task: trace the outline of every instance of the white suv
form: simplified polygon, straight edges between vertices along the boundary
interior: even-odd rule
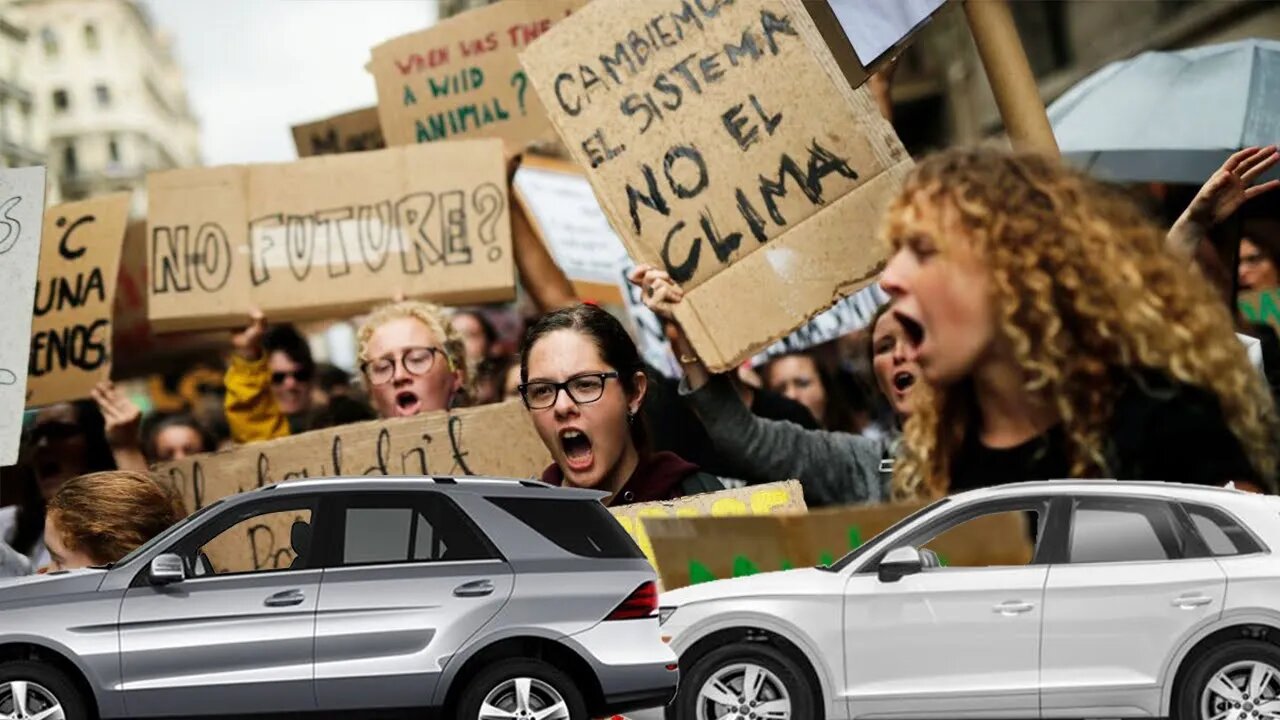
[[[975,718],[1162,717],[1205,720],[1280,718],[1280,560],[1272,553],[1280,544],[1280,498],[1209,487],[1147,482],[1055,481],[1001,486],[951,496],[913,514],[829,567],[807,568],[696,585],[661,596],[663,631],[680,657],[682,681],[668,719],[815,720],[842,718]],[[1026,564],[982,567],[947,567],[927,546],[983,516],[1027,512],[1035,549]]]

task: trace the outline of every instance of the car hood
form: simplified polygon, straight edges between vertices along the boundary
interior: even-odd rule
[[[813,591],[815,587],[830,585],[838,576],[830,572],[808,567],[790,570],[771,572],[703,583],[661,593],[659,604],[664,607],[676,607],[702,601],[769,596],[806,594]]]
[[[108,571],[99,567],[74,570],[6,578],[0,578],[0,605],[10,602],[21,601],[57,594],[84,592],[88,592],[98,589]]]

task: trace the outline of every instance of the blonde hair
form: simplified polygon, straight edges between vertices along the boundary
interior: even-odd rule
[[[412,318],[422,323],[440,340],[451,370],[462,370],[465,396],[471,397],[472,371],[467,367],[464,341],[453,327],[445,310],[436,304],[415,300],[404,300],[383,305],[374,309],[368,316],[358,330],[358,356],[361,363],[369,362],[372,358],[368,354],[368,344],[374,332],[388,322],[403,318]]]
[[[920,204],[953,211],[964,238],[982,258],[990,274],[998,337],[1008,344],[1025,377],[1025,390],[1052,403],[1063,427],[1072,475],[1079,477],[1105,477],[1110,472],[1104,450],[1114,403],[1123,388],[1115,371],[1151,369],[1217,396],[1226,425],[1241,443],[1255,470],[1270,484],[1275,470],[1276,418],[1270,394],[1235,335],[1231,314],[1205,277],[1189,263],[1166,250],[1164,234],[1125,196],[1050,158],[985,149],[954,149],[926,158],[914,168],[887,214],[884,232],[895,252],[905,241],[905,211]],[[892,494],[902,500],[947,494],[952,461],[977,417],[972,384],[966,381],[941,390],[919,384],[913,392],[914,411],[904,427],[904,457],[896,464]],[[952,237],[934,238],[944,252]]]
[[[61,539],[68,549],[82,552],[99,564],[116,562],[187,515],[182,498],[170,487],[149,474],[129,471],[105,471],[76,477],[64,484],[50,501],[47,512],[52,515],[59,528]]]

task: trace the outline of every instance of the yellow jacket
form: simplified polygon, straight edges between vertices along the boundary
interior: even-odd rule
[[[225,376],[225,412],[232,440],[238,444],[257,442],[289,436],[291,432],[288,420],[277,404],[271,391],[269,367],[265,356],[256,361],[249,361],[236,354],[232,354],[231,361]]]

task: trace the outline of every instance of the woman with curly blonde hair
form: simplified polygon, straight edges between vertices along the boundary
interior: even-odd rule
[[[1054,160],[992,150],[949,150],[921,161],[911,173],[887,216],[886,232],[894,252],[881,280],[910,339],[911,353],[923,376],[895,472],[893,494],[901,499],[929,497],[1006,482],[1064,477],[1103,477],[1272,488],[1275,469],[1275,411],[1266,388],[1234,333],[1228,311],[1203,275],[1165,248],[1165,235],[1123,196]]]

